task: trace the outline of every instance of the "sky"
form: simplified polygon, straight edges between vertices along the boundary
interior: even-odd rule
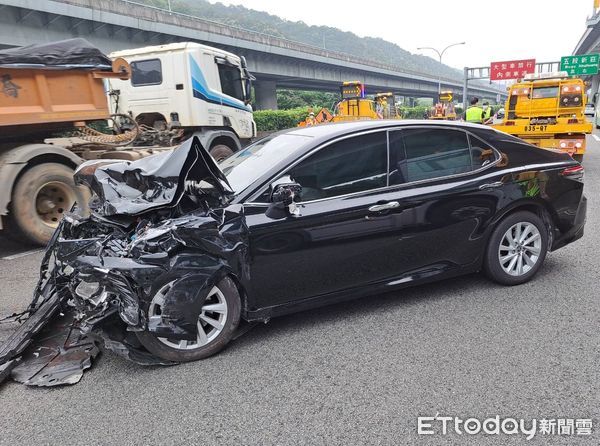
[[[439,0],[372,0],[368,1],[312,0],[220,0],[220,3],[242,5],[248,8],[267,12],[288,20],[305,22],[310,25],[325,25],[352,32],[360,36],[380,37],[396,44],[410,52],[438,57],[432,51],[417,51],[417,47],[434,47],[440,50],[449,44],[465,41],[465,45],[450,48],[443,56],[444,63],[459,69],[466,67],[489,66],[491,61],[498,61],[535,58],[537,62],[558,61],[561,56],[570,55],[586,28],[585,23],[587,17],[592,14],[593,0]]]

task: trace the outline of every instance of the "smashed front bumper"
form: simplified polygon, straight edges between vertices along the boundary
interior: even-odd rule
[[[224,209],[213,210],[205,206],[183,216],[148,221],[136,218],[115,222],[96,215],[85,218],[72,215],[66,216],[49,245],[43,259],[39,281],[33,301],[24,313],[15,317],[25,321],[0,348],[0,382],[9,377],[28,385],[51,386],[77,383],[101,350],[109,350],[127,359],[143,365],[169,365],[175,363],[154,356],[142,346],[134,333],[141,331],[149,331],[160,337],[194,340],[198,337],[197,320],[208,291],[226,275],[240,276],[245,274],[247,250],[247,232],[241,206],[232,205]],[[153,293],[166,280],[175,280],[174,284],[166,296],[161,315],[147,321],[147,307]]]

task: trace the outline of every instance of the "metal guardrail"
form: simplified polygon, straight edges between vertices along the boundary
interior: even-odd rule
[[[200,30],[217,34],[277,47],[299,51],[327,58],[379,68],[407,75],[418,76],[434,83],[438,81],[437,76],[433,77],[426,73],[408,69],[395,65],[391,65],[368,59],[361,58],[345,53],[327,50],[319,47],[268,34],[198,17],[153,6],[143,4],[130,0],[53,0],[58,2],[88,8],[94,10],[116,13],[140,19],[186,27],[192,29],[199,29],[198,24],[204,25]],[[463,80],[459,76],[455,78],[441,77],[443,82],[455,84],[460,84]],[[476,86],[482,89],[487,89],[486,86]]]

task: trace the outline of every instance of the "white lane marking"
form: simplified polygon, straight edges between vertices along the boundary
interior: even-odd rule
[[[44,251],[41,249],[35,249],[33,250],[27,251],[20,253],[3,257],[0,258],[2,260],[13,260],[30,255],[38,253]]]
[[[598,135],[594,134],[592,134],[592,136],[596,141],[600,142],[600,137]]]

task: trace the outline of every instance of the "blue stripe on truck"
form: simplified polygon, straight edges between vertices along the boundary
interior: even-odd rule
[[[189,59],[193,92],[194,97],[207,101],[207,102],[231,107],[250,112],[252,112],[252,108],[241,101],[220,93],[214,91],[209,88],[201,70],[192,56],[188,55]]]

